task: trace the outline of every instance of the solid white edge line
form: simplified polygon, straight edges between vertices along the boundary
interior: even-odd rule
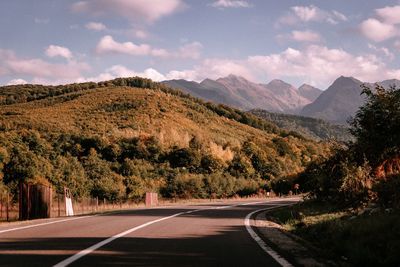
[[[135,231],[140,229],[158,222],[173,218],[181,215],[194,213],[195,212],[209,210],[217,209],[221,209],[221,207],[213,207],[215,208],[204,209],[200,209],[192,210],[184,212],[177,213],[172,215],[148,222],[125,231],[108,238],[85,249],[75,254],[60,262],[52,267],[65,267],[86,255],[91,253],[103,246],[119,238],[129,234]],[[263,201],[261,202],[252,202],[246,203],[227,206],[222,206],[223,208],[227,208],[236,207],[242,205],[249,205],[253,204],[268,203],[272,201]]]
[[[254,211],[248,214],[245,218],[244,222],[246,229],[249,233],[251,237],[255,240],[260,247],[278,263],[283,267],[294,267],[294,266],[281,256],[263,241],[257,233],[252,229],[250,221],[252,216],[256,213],[266,210],[272,209],[277,207],[271,207],[269,208],[265,208]],[[282,206],[288,206],[286,205],[279,205]]]
[[[9,229],[1,230],[0,229],[0,234],[8,232],[20,230],[32,228],[42,226],[59,223],[64,222],[71,221],[88,218],[98,216],[98,214],[95,215],[83,216],[71,218],[59,220],[48,222],[36,224],[24,226]]]

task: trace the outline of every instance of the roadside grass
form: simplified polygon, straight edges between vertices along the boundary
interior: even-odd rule
[[[332,260],[341,266],[400,266],[400,211],[392,211],[389,213],[382,211],[371,214],[356,215],[349,209],[345,209],[333,206],[331,204],[312,201],[306,201],[294,206],[273,211],[268,214],[272,219],[282,225],[287,231],[300,237],[310,244],[318,249],[322,257]]]

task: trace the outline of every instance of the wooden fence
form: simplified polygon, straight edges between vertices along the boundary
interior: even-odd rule
[[[0,221],[6,221],[27,220],[37,218],[62,217],[66,215],[65,194],[54,192],[51,187],[40,185],[21,184],[19,188],[20,190],[18,197],[14,197],[10,194],[0,195]],[[121,202],[113,202],[105,199],[93,198],[86,198],[72,199],[72,204],[74,212],[74,215],[80,215],[115,210],[135,208],[149,206],[157,206],[159,203],[156,193],[152,193],[142,202],[127,201]],[[18,198],[18,202],[14,201]]]
[[[41,218],[49,218],[51,214],[52,192],[52,187],[40,184],[20,183],[19,190],[19,220],[25,220]]]

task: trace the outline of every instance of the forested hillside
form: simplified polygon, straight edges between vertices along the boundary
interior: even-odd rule
[[[352,137],[349,131],[349,127],[344,125],[339,125],[335,124],[319,119],[308,117],[296,115],[278,113],[274,113],[264,110],[257,109],[249,111],[249,112],[257,116],[265,119],[274,123],[278,126],[288,131],[294,131],[299,133],[308,138],[318,140],[329,140],[333,139],[339,141],[350,141]]]
[[[273,123],[229,107],[207,103],[147,79],[137,78],[125,78],[106,82],[53,86],[24,85],[1,87],[0,92],[1,105],[0,134],[0,191],[15,191],[19,181],[27,181],[52,184],[56,190],[62,190],[63,186],[69,187],[75,196],[80,197],[89,195],[112,200],[141,199],[146,191],[157,191],[165,197],[198,198],[256,194],[272,187],[281,188],[281,180],[299,173],[311,162],[329,152],[329,145],[307,140],[300,135],[282,130]]]

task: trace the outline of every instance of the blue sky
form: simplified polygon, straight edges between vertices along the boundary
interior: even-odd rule
[[[2,0],[0,6],[0,84],[31,83],[51,84],[106,80],[121,76],[137,75],[159,80],[184,78],[190,80],[200,81],[206,77],[214,79],[232,74],[243,76],[253,81],[265,83],[275,78],[282,79],[297,86],[307,82],[324,90],[339,75],[353,76],[364,81],[371,82],[400,77],[400,1],[337,0],[333,1],[211,0],[83,0],[79,1],[55,0]]]

